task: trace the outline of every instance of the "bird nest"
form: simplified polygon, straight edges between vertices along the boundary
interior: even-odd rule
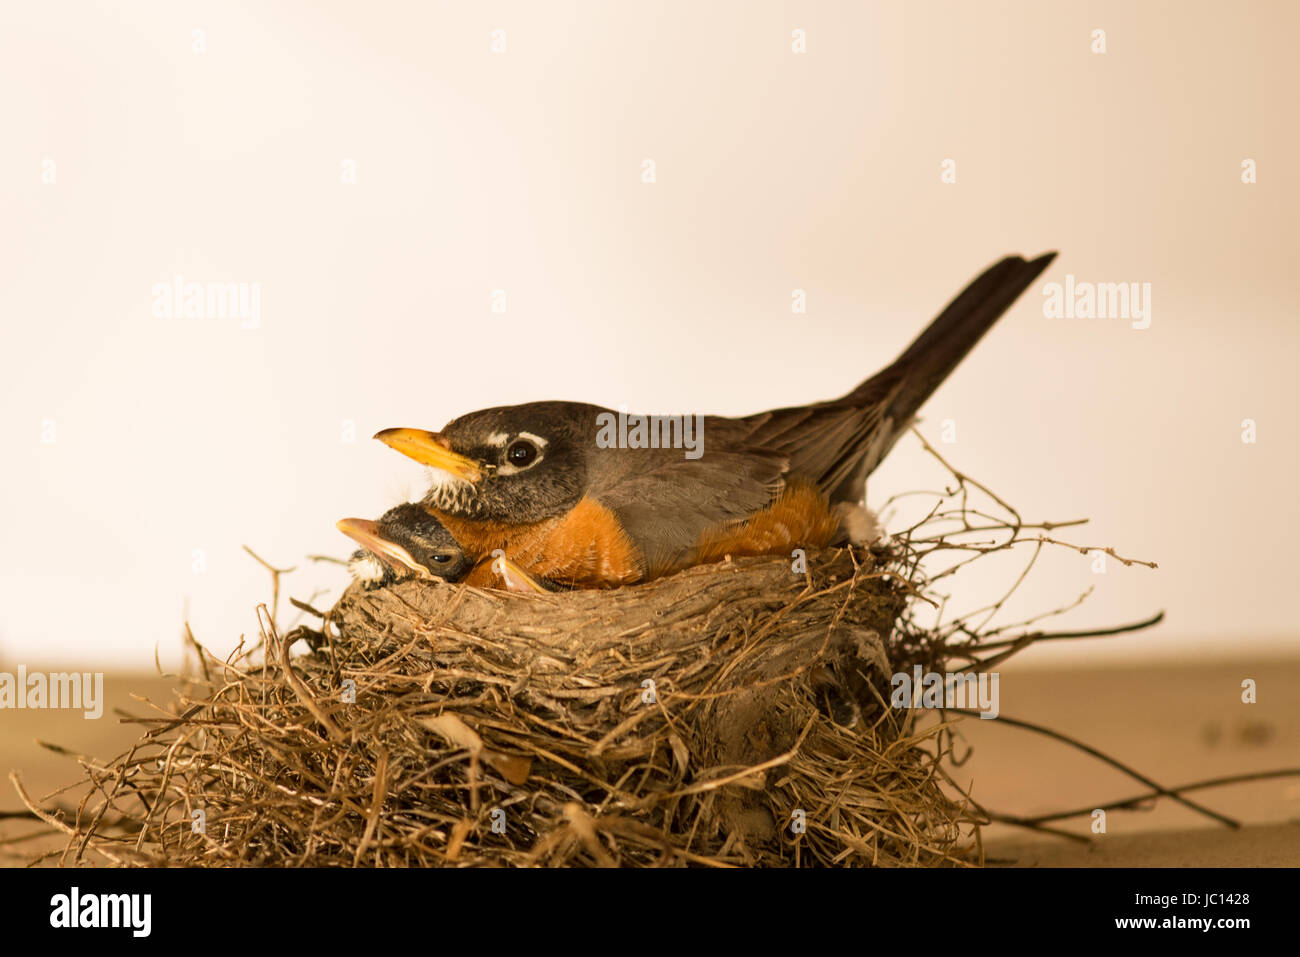
[[[52,812],[29,802],[33,812],[69,836],[68,858],[95,855],[122,865],[215,866],[735,865],[766,866],[939,865],[978,862],[979,808],[951,787],[943,766],[952,741],[939,721],[920,728],[911,710],[890,707],[890,678],[897,673],[982,667],[974,648],[1000,630],[976,631],[969,619],[922,627],[914,613],[934,584],[919,561],[929,551],[958,549],[958,568],[985,553],[1048,538],[1013,513],[995,521],[969,504],[970,480],[954,471],[955,480],[921,522],[876,551],[844,549],[704,565],[642,586],[527,596],[417,580],[369,591],[353,585],[315,626],[282,632],[264,607],[260,642],[223,661],[199,648],[200,667],[163,716],[137,719],[149,729],[133,749],[104,765],[84,763],[91,787],[78,808]],[[1029,642],[1023,637],[993,644],[1017,650]]]

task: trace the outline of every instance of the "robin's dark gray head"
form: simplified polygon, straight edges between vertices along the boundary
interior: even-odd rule
[[[591,460],[598,433],[597,417],[608,410],[580,403],[552,401],[480,410],[457,418],[438,433],[412,429],[387,429],[374,437],[433,469],[433,483],[423,502],[429,507],[470,518],[520,523],[539,521],[565,513],[577,504],[587,490]]]
[[[363,551],[353,554],[349,567],[357,579],[372,587],[411,577],[436,578],[456,581],[472,567],[473,563],[443,525],[418,504],[406,503],[389,510],[377,521],[345,518],[336,524],[339,529],[363,546]]]

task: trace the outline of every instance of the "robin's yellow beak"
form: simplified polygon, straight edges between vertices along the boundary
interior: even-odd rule
[[[354,518],[345,518],[336,523],[337,529],[351,538],[365,549],[381,559],[396,571],[408,570],[424,578],[434,577],[429,571],[415,561],[409,553],[399,545],[384,538],[380,532],[377,523],[369,520]]]
[[[479,481],[491,469],[487,465],[452,451],[446,439],[438,433],[423,430],[404,428],[392,428],[375,433],[374,438],[422,464],[443,470],[459,478],[472,483]]]

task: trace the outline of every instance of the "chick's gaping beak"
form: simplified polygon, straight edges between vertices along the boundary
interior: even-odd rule
[[[445,438],[438,433],[424,430],[405,428],[390,428],[376,433],[374,438],[422,464],[443,470],[459,478],[472,483],[479,481],[491,468],[485,464],[454,452]]]
[[[403,547],[384,538],[380,532],[377,523],[369,520],[354,518],[345,518],[336,523],[337,529],[347,535],[367,550],[382,560],[396,571],[410,571],[424,578],[433,577],[428,570],[416,562]]]

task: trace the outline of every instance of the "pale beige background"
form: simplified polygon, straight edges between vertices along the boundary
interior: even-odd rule
[[[251,628],[268,579],[239,546],[300,569],[286,583],[298,597],[345,580],[338,568],[302,563],[306,553],[347,554],[334,519],[375,513],[421,488],[419,470],[366,437],[382,426],[430,426],[485,405],[557,396],[649,411],[745,412],[836,395],[885,362],[980,268],[1007,252],[1063,251],[1047,278],[1152,283],[1153,325],[1144,332],[1112,320],[1045,320],[1038,288],[1025,297],[924,410],[930,436],[951,417],[959,440],[944,451],[1035,518],[1094,518],[1077,539],[1161,562],[1159,571],[1115,568],[1095,576],[1086,558],[1062,552],[1043,562],[1011,615],[1051,608],[1096,585],[1071,628],[1170,613],[1157,633],[1129,642],[1041,649],[1039,660],[1209,656],[1294,649],[1297,308],[1296,3],[169,3],[5,3],[0,10],[0,311],[3,546],[0,550],[0,660],[149,666],[156,643],[172,661],[185,607],[201,640],[222,650]],[[153,318],[150,288],[173,277],[262,283],[262,324]],[[916,441],[907,438],[871,483],[872,500],[937,480]],[[964,593],[978,600],[1004,582],[973,574]],[[808,315],[790,315],[793,288],[808,290]],[[1242,419],[1258,421],[1258,444],[1241,444]],[[1239,182],[1245,157],[1258,161],[1258,184]],[[507,314],[489,312],[494,288],[508,291]],[[957,160],[958,183],[939,182],[943,159]],[[1089,53],[1094,28],[1106,30],[1108,53]],[[790,53],[793,29],[807,31],[807,54]],[[657,184],[639,181],[644,158],[657,162]],[[357,184],[341,183],[341,162],[355,160]],[[489,50],[495,28],[506,30],[507,53]],[[44,160],[56,162],[56,183],[40,182]]]

